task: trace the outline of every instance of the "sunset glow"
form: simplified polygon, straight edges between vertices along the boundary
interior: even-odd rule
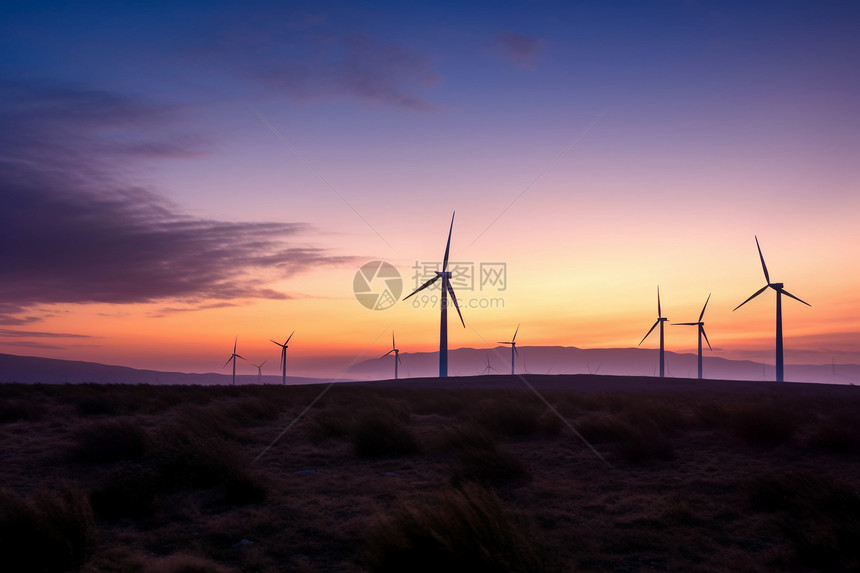
[[[403,297],[417,286],[416,264],[441,262],[450,215],[456,210],[450,258],[467,277],[456,288],[467,328],[449,316],[449,347],[494,348],[520,325],[518,346],[634,347],[656,319],[656,288],[669,322],[693,322],[712,292],[705,320],[714,356],[773,363],[774,297],[770,290],[735,312],[731,311],[765,283],[753,236],[758,237],[772,279],[813,306],[783,299],[786,363],[860,363],[860,47],[857,3],[723,3],[538,4],[449,6],[444,4],[214,3],[181,7],[77,7],[31,3],[0,7],[4,59],[0,67],[0,184],[5,205],[0,214],[0,352],[185,372],[221,372],[237,336],[239,353],[275,375],[280,351],[272,342],[296,332],[286,356],[290,375],[337,376],[351,361],[377,357],[389,350],[393,328],[402,353],[438,350],[439,312],[432,299],[417,296],[384,310],[367,310],[353,295],[354,274],[366,261],[389,261],[403,276]],[[696,353],[695,329],[666,325],[666,350]],[[481,268],[503,268],[506,280],[482,280]],[[256,368],[240,361],[238,372],[255,375]]]

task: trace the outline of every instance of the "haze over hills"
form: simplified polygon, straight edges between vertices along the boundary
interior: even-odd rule
[[[91,362],[73,361],[4,354],[0,354],[0,383],[45,383],[52,384],[75,383],[108,383],[170,385],[228,385],[232,383],[232,374],[166,372],[100,364]],[[322,379],[287,376],[287,385],[319,383]],[[236,375],[237,384],[257,384],[258,375]],[[261,379],[264,384],[281,384],[282,380],[281,375],[263,375]]]
[[[0,383],[105,383],[179,385],[231,385],[231,374],[164,372],[86,362],[0,354]],[[656,376],[658,358],[656,349],[582,349],[574,347],[525,347],[518,347],[515,373],[548,374],[591,374],[625,376]],[[462,348],[449,351],[449,374],[453,376],[472,376],[484,374],[489,357],[490,374],[510,374],[510,348],[498,347],[491,349]],[[860,364],[818,365],[790,365],[786,366],[786,381],[837,384],[860,384]],[[774,379],[774,366],[751,361],[736,361],[712,357],[704,357],[704,375],[706,379],[769,381]],[[412,353],[401,352],[400,379],[437,377],[438,373],[438,352]],[[382,359],[369,359],[351,366],[338,381],[389,379],[393,377],[393,356]],[[667,377],[696,378],[696,355],[666,351]],[[330,382],[331,378],[320,378],[287,376],[287,385]],[[257,374],[238,374],[236,384],[257,384]],[[281,384],[281,375],[267,374],[260,379],[264,384]]]
[[[633,348],[607,349],[583,349],[575,347],[518,347],[515,373],[548,374],[589,374],[632,376],[657,376],[658,350]],[[511,348],[499,346],[491,349],[462,348],[449,351],[449,374],[455,376],[472,376],[484,373],[488,358],[493,374],[510,374],[511,362]],[[704,377],[708,379],[741,380],[775,380],[774,365],[750,361],[738,361],[706,356],[703,360]],[[786,381],[838,384],[860,383],[860,366],[854,364],[818,365],[802,365],[788,364],[786,368]],[[438,376],[438,352],[410,353],[401,352],[400,378]],[[393,357],[363,361],[348,369],[346,375],[351,378],[378,379],[393,377]],[[697,374],[697,355],[665,351],[667,377],[695,378]]]

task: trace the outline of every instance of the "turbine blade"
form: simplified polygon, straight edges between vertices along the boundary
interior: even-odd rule
[[[232,356],[225,362],[224,366],[228,365],[233,359],[233,356]],[[222,367],[223,369],[223,366]]]
[[[278,346],[283,348],[284,345],[274,340],[271,339],[269,340]]]
[[[701,327],[702,336],[703,335],[708,345],[709,350],[713,351],[709,341],[703,325]]]
[[[733,309],[733,311],[735,311],[742,306],[763,292],[770,286],[766,285],[752,295],[742,303]]]
[[[514,350],[516,356],[518,356],[518,350],[516,346],[517,345],[513,345],[512,347]]]
[[[499,341],[497,343],[501,344],[505,344],[509,345],[514,343],[511,342]]]
[[[384,358],[391,354],[393,351],[394,353],[394,349],[390,350],[386,353],[381,356],[380,359]]]
[[[787,296],[796,300],[806,305],[811,307],[811,305],[810,304],[791,294],[787,291],[783,289],[780,289],[780,293],[781,292]]]
[[[443,266],[442,271],[445,272],[447,268],[448,259],[449,255],[450,245],[452,231],[455,212],[452,214],[452,218],[449,230],[449,233],[447,241],[446,248],[443,261]]]
[[[428,287],[440,278],[440,275],[438,275],[433,278],[424,283],[424,284],[404,298],[403,300],[406,300],[415,294]]]
[[[392,349],[396,348],[394,333],[393,329],[392,332]]]
[[[447,286],[449,294],[461,320],[463,326],[465,329],[465,324],[461,313],[459,307],[454,291],[452,286],[448,282]]]
[[[245,358],[240,355],[236,354],[235,356],[244,360],[246,360]]]
[[[659,285],[657,286],[658,304],[658,317],[662,317],[661,307],[660,296]]]
[[[692,322],[688,323],[670,323],[673,325],[683,325],[694,326],[700,324],[697,322],[694,323]]]
[[[705,311],[706,308],[710,298],[711,294],[709,294],[707,299],[705,305],[704,305],[699,317],[698,322],[701,322],[703,318]]]
[[[515,333],[512,339],[512,342],[515,341],[520,325],[518,323],[517,329],[516,327]]]
[[[757,239],[757,236],[755,236],[756,243],[758,251],[761,261],[765,277],[769,285],[770,283],[769,274],[762,254],[759,243]]]
[[[234,341],[234,348],[233,353],[235,354],[237,347],[237,336],[236,339]]]
[[[403,363],[402,362],[401,358],[399,357],[399,353],[395,353],[396,361],[399,364]]]
[[[293,331],[285,342],[284,345],[287,345],[292,337],[294,335],[295,331]]]
[[[651,332],[655,329],[659,323],[660,325],[660,320],[658,319],[651,328],[639,344],[640,345],[641,345]]]

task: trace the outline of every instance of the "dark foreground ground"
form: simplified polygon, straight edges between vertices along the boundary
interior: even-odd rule
[[[165,387],[114,385],[0,385],[0,567],[4,571],[166,572],[383,571],[847,571],[860,569],[860,393],[857,387],[583,376],[527,376],[535,391],[518,378],[504,376],[323,386]]]

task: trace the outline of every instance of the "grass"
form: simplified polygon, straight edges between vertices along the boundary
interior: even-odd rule
[[[401,503],[391,514],[381,519],[368,535],[365,557],[371,571],[382,573],[412,571],[417,573],[447,571],[520,572],[538,573],[546,570],[546,560],[543,549],[528,526],[521,523],[506,511],[498,497],[489,490],[476,485],[467,485],[460,489],[448,490],[422,501]]]
[[[29,499],[23,498],[13,492],[0,491],[0,553],[3,557],[3,570],[13,572],[28,572],[32,571],[61,572],[80,568],[91,554],[96,542],[96,527],[91,506],[86,496],[78,489],[62,488],[54,491],[40,493]]]
[[[534,383],[546,400],[612,464],[606,467],[531,390],[458,388],[459,380],[432,388],[335,385],[287,433],[282,431],[321,393],[321,386],[173,387],[70,385],[0,386],[0,412],[11,412],[0,426],[0,539],[3,571],[30,570],[104,573],[164,571],[350,572],[470,566],[476,570],[631,571],[770,571],[857,570],[860,563],[853,539],[858,523],[858,450],[860,395],[854,388],[751,384],[749,390],[726,390],[719,382],[705,381],[689,391],[655,392],[651,381],[628,381],[629,388],[603,392],[560,388],[543,390],[539,376]]]

